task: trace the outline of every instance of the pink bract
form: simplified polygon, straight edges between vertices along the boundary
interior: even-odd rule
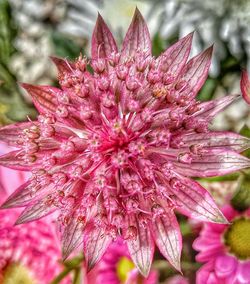
[[[121,282],[125,284],[134,284],[138,283],[145,284],[154,284],[158,283],[158,276],[156,271],[151,271],[148,277],[144,278],[140,275],[138,270],[136,268],[132,269],[127,273],[126,278],[122,281],[119,277],[119,262],[124,258],[128,260],[131,260],[127,247],[123,240],[118,239],[109,246],[106,252],[96,267],[88,275],[94,277],[90,283],[101,284],[105,283],[114,284],[120,284]]]
[[[125,37],[120,53],[109,29],[99,14],[92,38],[92,57],[90,61],[81,56],[74,62],[57,58],[52,58],[58,69],[60,88],[22,84],[31,96],[36,107],[40,113],[38,120],[20,123],[5,127],[0,130],[0,139],[19,149],[0,157],[0,163],[5,166],[26,171],[32,171],[32,177],[7,199],[2,208],[25,207],[16,224],[28,222],[38,219],[55,211],[59,213],[58,221],[61,226],[63,253],[65,258],[83,242],[84,254],[87,262],[88,270],[92,268],[99,260],[113,240],[119,235],[126,241],[131,258],[141,273],[146,277],[149,273],[156,243],[162,255],[179,271],[182,245],[182,238],[174,210],[178,210],[191,218],[218,223],[227,222],[210,195],[202,186],[190,178],[223,175],[250,166],[250,160],[239,154],[250,146],[249,139],[230,132],[214,132],[209,130],[209,123],[217,114],[240,96],[230,95],[210,102],[198,102],[196,96],[206,79],[211,60],[212,48],[206,50],[192,59],[188,60],[192,39],[191,33],[170,47],[157,58],[152,57],[149,31],[140,12],[136,9],[132,22]]]
[[[248,231],[244,232],[248,235],[248,241],[250,234],[250,210],[240,213],[233,209],[231,206],[227,205],[222,210],[225,215],[232,224],[232,225],[206,223],[200,233],[200,235],[194,242],[193,247],[199,252],[196,258],[196,261],[206,263],[198,270],[196,282],[198,284],[245,284],[250,283],[250,254],[247,258],[241,259],[231,251],[225,240],[226,233],[234,223],[235,220],[248,220]],[[239,235],[237,241],[242,243],[241,235],[240,237]],[[245,246],[249,246],[249,241]]]
[[[250,104],[250,80],[248,74],[246,70],[243,70],[241,77],[241,81],[240,83],[242,95],[244,99],[246,102],[246,103]]]

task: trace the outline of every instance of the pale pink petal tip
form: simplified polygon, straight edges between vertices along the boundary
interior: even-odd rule
[[[245,100],[247,104],[250,104],[250,81],[249,76],[246,70],[243,70],[241,77],[241,81],[240,83],[242,95],[243,99]]]
[[[136,51],[140,50],[144,52],[148,55],[151,55],[151,43],[150,34],[146,23],[142,15],[138,9],[137,7],[136,9],[133,18],[125,37],[122,46],[122,56],[134,56],[136,52]]]
[[[103,19],[99,13],[98,12],[98,16],[97,20],[92,37],[92,43],[91,47],[92,59],[106,58],[113,53],[117,53],[118,49],[114,38],[111,32]]]

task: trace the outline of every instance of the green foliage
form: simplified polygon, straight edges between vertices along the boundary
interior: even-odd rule
[[[243,211],[250,207],[250,171],[246,169],[240,176],[238,180],[238,184],[236,192],[234,196],[231,201],[232,204],[234,208],[240,211]],[[240,134],[249,138],[250,138],[250,128],[246,125],[244,125],[240,132]],[[244,155],[250,158],[250,149],[244,151],[243,154]]]
[[[240,132],[240,134],[246,137],[250,138],[250,128],[246,125],[244,125]],[[248,149],[244,151],[243,154],[244,155],[249,158],[250,158],[250,149]]]
[[[20,92],[16,82],[17,81],[15,76],[10,70],[8,65],[10,61],[11,57],[15,52],[13,42],[17,33],[16,27],[11,16],[11,9],[9,3],[5,0],[1,0],[0,3],[0,125],[6,124],[10,123],[11,120],[18,121],[26,119],[27,114],[32,118],[35,114],[34,109],[26,104]]]
[[[70,39],[61,33],[56,31],[53,31],[51,35],[52,41],[54,46],[55,54],[56,56],[64,58],[73,59],[74,59],[79,56],[80,53],[84,54],[83,48],[78,44],[74,41]]]
[[[248,175],[242,175],[239,179],[236,193],[232,199],[231,202],[234,208],[240,211],[243,211],[249,208],[250,206],[250,176]]]

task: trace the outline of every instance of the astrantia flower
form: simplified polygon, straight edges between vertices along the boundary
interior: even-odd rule
[[[117,241],[110,245],[108,249],[96,267],[91,273],[90,275],[95,275],[95,284],[109,283],[110,284],[120,284],[124,283],[129,284],[134,284],[138,283],[147,284],[154,284],[158,283],[157,280],[157,272],[152,270],[147,278],[143,278],[139,273],[139,272],[134,265],[131,259],[127,248],[124,242],[119,238]]]
[[[83,241],[85,257],[89,268],[93,267],[103,254],[110,243],[119,235],[126,241],[130,255],[136,266],[145,277],[149,273],[154,251],[155,242],[161,252],[176,269],[180,270],[180,259],[182,243],[180,231],[174,212],[174,208],[190,217],[205,221],[225,223],[226,219],[217,207],[210,195],[200,184],[192,180],[191,176],[202,177],[221,175],[250,166],[249,160],[238,153],[249,147],[249,139],[232,133],[209,131],[208,125],[215,115],[236,99],[238,95],[232,95],[213,101],[202,103],[194,100],[207,76],[211,58],[211,47],[188,61],[188,57],[191,46],[192,33],[172,46],[156,59],[151,54],[151,44],[148,29],[139,11],[137,9],[126,35],[120,53],[110,31],[100,15],[92,36],[92,58],[89,66],[87,59],[80,57],[74,62],[52,58],[58,68],[60,88],[23,84],[24,88],[29,92],[40,114],[37,121],[31,121],[5,127],[0,130],[1,139],[19,149],[0,157],[1,164],[12,168],[32,171],[32,177],[7,200],[3,207],[26,207],[17,221],[18,224],[35,220],[55,211],[59,213],[58,221],[61,225],[63,252],[65,258]]]
[[[239,213],[230,206],[228,205],[222,209],[225,215],[231,223],[230,225],[206,224],[202,230],[199,237],[195,241],[193,247],[200,252],[197,256],[197,261],[206,263],[197,273],[197,284],[206,284],[210,283],[219,284],[236,284],[249,283],[250,277],[250,249],[249,245],[250,239],[250,209],[243,213]]]

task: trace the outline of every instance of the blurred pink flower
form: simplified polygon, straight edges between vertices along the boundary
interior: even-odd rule
[[[236,212],[231,206],[227,205],[222,210],[225,215],[232,223],[229,225],[206,223],[200,233],[200,235],[194,242],[193,246],[195,250],[200,251],[195,259],[199,262],[206,262],[197,272],[197,284],[245,284],[250,283],[250,209],[249,209],[243,213]]]
[[[240,83],[241,87],[242,95],[244,99],[246,102],[246,103],[250,104],[250,80],[248,74],[246,70],[243,70],[241,78],[241,85]]]
[[[223,223],[227,222],[209,193],[191,177],[205,177],[230,173],[250,166],[250,160],[239,153],[250,147],[249,139],[230,132],[215,132],[209,130],[209,124],[214,117],[240,96],[231,95],[208,102],[198,102],[196,97],[207,77],[212,55],[211,47],[188,61],[192,40],[191,33],[170,47],[157,58],[153,57],[150,37],[147,25],[137,8],[125,38],[120,53],[111,32],[99,14],[92,38],[92,57],[90,61],[81,56],[74,62],[56,58],[51,58],[58,67],[60,88],[22,84],[32,97],[35,105],[40,113],[38,120],[21,123],[5,127],[0,130],[0,138],[18,149],[0,157],[0,163],[8,167],[32,172],[32,177],[4,202],[3,208],[26,207],[16,223],[20,224],[38,219],[55,211],[59,212],[58,221],[61,227],[63,253],[64,259],[83,242],[84,252],[87,262],[88,270],[92,268],[105,252],[111,242],[119,235],[126,241],[129,253],[138,270],[146,277],[149,273],[156,243],[163,256],[179,271],[182,246],[182,238],[178,222],[175,215],[175,209],[189,217],[212,222]]]
[[[51,220],[39,220],[32,223],[24,224],[16,226],[14,224],[20,213],[20,209],[12,210],[7,209],[5,210],[0,210],[0,283],[9,283],[46,284],[50,283],[53,278],[62,271],[63,266],[59,262],[61,259],[61,252],[59,242],[53,229],[54,225]],[[6,193],[10,193],[24,182],[25,176],[28,177],[24,172],[16,171],[0,166],[0,201],[6,198]],[[6,146],[0,145],[0,152],[2,152]],[[69,278],[66,278],[62,283],[69,283]]]
[[[169,278],[168,278],[166,282],[163,283],[165,284],[189,284],[189,283],[188,279],[183,276],[179,275],[174,275],[176,276],[173,276]]]
[[[139,283],[144,284],[154,284],[158,283],[158,278],[157,271],[154,270],[150,272],[147,278],[142,277],[138,270],[134,265],[129,254],[129,252],[126,245],[122,239],[117,239],[116,242],[112,243],[108,248],[106,252],[94,270],[90,272],[88,276],[92,279],[91,283],[89,279],[89,283],[98,284],[108,283],[109,284],[122,284],[120,283],[129,284],[135,284]],[[94,276],[95,280],[92,280]]]

